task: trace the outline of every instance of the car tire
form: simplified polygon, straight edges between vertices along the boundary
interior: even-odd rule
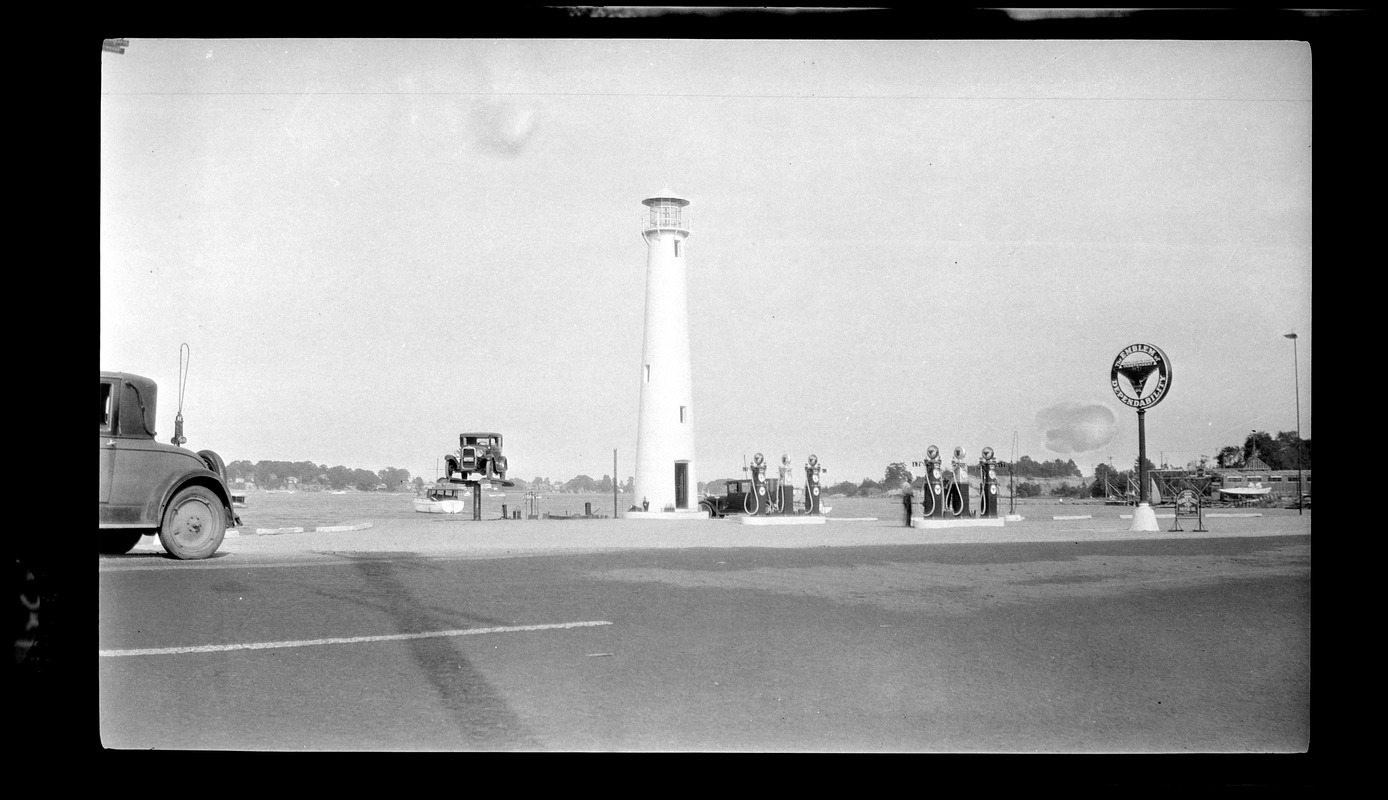
[[[159,532],[160,541],[168,553],[178,559],[201,559],[209,557],[218,549],[224,537],[226,529],[226,511],[221,500],[208,488],[197,484],[183,489],[176,494],[165,510]]]
[[[100,553],[110,555],[126,554],[138,544],[142,536],[142,532],[138,531],[103,531],[99,533],[100,547]]]
[[[224,463],[218,454],[210,450],[198,451],[197,455],[207,464],[208,469],[216,473],[222,479],[223,483],[227,483],[227,471]]]

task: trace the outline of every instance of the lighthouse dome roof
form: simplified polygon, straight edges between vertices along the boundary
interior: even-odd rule
[[[684,206],[689,204],[689,200],[674,192],[667,186],[661,189],[657,194],[653,195],[642,201],[644,205],[652,205],[663,200],[670,201],[679,206]]]

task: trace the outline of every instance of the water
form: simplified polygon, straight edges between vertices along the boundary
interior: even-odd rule
[[[417,496],[412,492],[350,492],[342,495],[325,492],[261,492],[248,494],[246,507],[236,509],[245,528],[303,527],[308,528],[339,525],[368,520],[413,519],[426,516],[414,510],[413,500]],[[613,515],[613,495],[597,493],[585,494],[552,494],[540,492],[537,504],[539,513],[555,515],[583,515],[586,503],[590,503],[593,515]],[[501,518],[503,503],[509,516],[517,512],[526,513],[526,491],[481,491],[481,516],[484,520]],[[633,503],[631,494],[618,494],[618,508],[624,512]],[[457,516],[471,519],[471,508]]]

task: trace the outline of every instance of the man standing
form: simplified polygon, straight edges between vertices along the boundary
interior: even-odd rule
[[[902,500],[904,511],[906,527],[911,527],[912,523],[913,501],[913,494],[912,489],[909,483],[903,483]]]

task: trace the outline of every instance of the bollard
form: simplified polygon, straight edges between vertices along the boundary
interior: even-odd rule
[[[507,504],[502,504],[501,509],[502,507],[502,512],[501,519],[510,519],[507,509]]]

